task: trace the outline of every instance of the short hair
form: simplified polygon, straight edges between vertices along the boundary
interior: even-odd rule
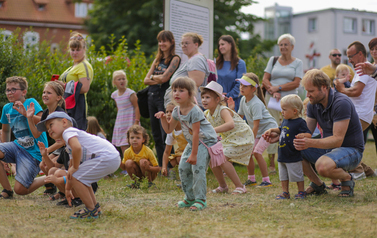
[[[337,51],[341,52],[339,49],[335,48],[331,50],[330,49],[329,55],[333,55],[332,54],[333,51]]]
[[[145,129],[145,128],[141,127],[143,126],[137,125],[133,125],[128,129],[127,134],[127,139],[130,145],[130,133],[138,134],[142,134],[142,135],[144,139],[145,140],[143,144],[146,145],[148,144],[149,140],[149,136]]]
[[[369,49],[371,49],[377,45],[377,37],[375,38],[373,38],[368,44]]]
[[[355,46],[356,52],[357,53],[361,51],[365,58],[367,54],[366,53],[366,49],[364,45],[360,42],[359,41],[355,41],[353,42],[349,45],[347,49],[352,48],[350,47]]]
[[[287,33],[288,34],[284,34],[279,37],[277,43],[279,44],[283,39],[287,39],[289,40],[291,45],[295,45],[295,39],[292,35]]]
[[[113,76],[112,85],[115,86],[114,81],[115,81],[115,77],[120,76],[120,75],[125,77],[126,81],[126,87],[128,83],[127,77],[126,74],[127,73],[123,70],[118,70],[113,72]]]
[[[72,49],[82,49],[86,50],[86,42],[85,37],[80,33],[75,31],[71,33],[69,43],[69,47]]]
[[[182,36],[182,38],[187,37],[191,37],[193,41],[193,43],[198,43],[198,46],[201,46],[204,41],[203,37],[200,35],[196,33],[192,32],[186,32],[188,33],[184,33]]]
[[[28,83],[26,79],[26,77],[18,76],[13,76],[6,79],[6,84],[13,83],[18,83],[22,91],[23,90],[27,90],[28,88]]]
[[[290,94],[285,96],[280,100],[281,105],[288,105],[290,107],[294,108],[298,110],[298,114],[301,115],[302,113],[303,107],[303,103],[301,99],[298,95],[294,94]]]
[[[326,74],[322,71],[318,69],[311,69],[306,72],[301,81],[301,85],[305,87],[306,83],[310,81],[313,85],[319,89],[323,86],[327,87],[325,88],[330,88],[331,84],[331,81],[327,74]]]
[[[350,70],[346,64],[339,64],[336,68],[335,75],[336,73],[336,77],[341,71],[345,70],[349,70],[348,71],[350,74]]]
[[[192,79],[188,77],[179,77],[172,83],[171,88],[174,89],[178,88],[187,89],[189,93],[189,96],[193,98],[194,97],[195,97],[197,92],[196,85],[193,79]]]

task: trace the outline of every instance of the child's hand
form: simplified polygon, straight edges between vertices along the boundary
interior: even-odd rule
[[[34,115],[35,111],[35,107],[33,102],[31,102],[30,105],[27,106],[27,109],[26,114],[27,118],[32,118]]]
[[[71,201],[73,200],[71,199],[75,199],[74,198],[73,194],[70,188],[69,190],[66,185],[65,192],[66,198],[69,206],[72,207]]]
[[[158,119],[162,119],[161,118],[165,117],[165,113],[163,111],[159,111],[161,112],[157,112],[154,116]]]
[[[48,156],[47,152],[47,148],[45,147],[44,143],[39,141],[38,144],[40,151],[40,152],[43,158],[43,156]]]
[[[13,109],[14,109],[20,113],[22,115],[26,117],[26,110],[22,102],[18,101],[16,101],[13,105]]]
[[[232,110],[234,111],[235,107],[235,103],[232,97],[229,97],[227,100],[228,107]]]
[[[79,169],[75,169],[72,165],[68,170],[67,177],[67,179],[71,180],[72,178],[73,173],[74,173]]]
[[[54,183],[55,185],[57,178],[57,177],[53,175],[48,175],[45,179],[44,181],[47,183]]]
[[[267,142],[268,138],[270,138],[271,133],[271,129],[267,130],[264,134],[263,132],[262,136]]]
[[[278,133],[274,132],[270,132],[268,136],[269,137],[264,137],[264,135],[262,135],[264,139],[268,142],[272,144],[273,143],[275,143],[279,141],[279,137],[280,135]]]
[[[167,176],[167,168],[165,167],[163,167],[161,171],[161,174],[165,176]]]
[[[196,165],[197,159],[197,157],[192,155],[192,153],[187,160],[186,163],[189,163],[193,165]]]

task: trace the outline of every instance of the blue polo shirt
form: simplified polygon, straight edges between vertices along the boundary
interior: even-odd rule
[[[337,92],[330,88],[328,99],[328,104],[325,109],[322,104],[313,104],[315,105],[308,104],[307,116],[310,118],[316,119],[323,131],[323,137],[325,138],[333,135],[333,125],[335,122],[350,119],[348,127],[343,129],[347,130],[345,136],[341,147],[353,147],[358,149],[362,153],[364,150],[364,142],[362,129],[360,121],[358,115],[352,102],[349,97],[341,93]]]

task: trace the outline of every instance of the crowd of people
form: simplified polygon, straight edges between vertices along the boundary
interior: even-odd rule
[[[245,62],[239,57],[234,39],[228,35],[220,36],[218,43],[218,55],[216,59],[217,81],[207,82],[210,72],[209,61],[198,51],[204,40],[198,33],[188,32],[182,35],[180,45],[188,60],[182,63],[180,57],[175,54],[176,42],[172,32],[163,30],[157,36],[158,52],[144,80],[144,84],[148,86],[148,109],[157,158],[148,144],[149,134],[140,124],[140,111],[136,92],[127,87],[127,74],[121,69],[113,72],[113,86],[117,88],[112,94],[118,110],[112,137],[112,143],[106,140],[106,135],[95,117],[87,117],[86,95],[94,78],[93,68],[85,58],[86,45],[84,37],[75,31],[69,41],[70,53],[74,64],[62,73],[58,81],[47,82],[44,86],[42,100],[46,107],[45,111],[35,99],[26,97],[28,86],[26,78],[21,76],[13,76],[6,79],[6,95],[9,101],[3,108],[0,121],[2,126],[0,149],[0,183],[3,188],[0,197],[8,200],[15,194],[26,195],[44,185],[50,200],[61,200],[56,205],[86,205],[71,216],[72,219],[97,218],[101,213],[101,207],[96,199],[97,181],[113,173],[120,167],[134,182],[127,187],[139,189],[141,180],[146,179],[149,187],[156,186],[153,182],[159,174],[167,176],[178,169],[184,198],[175,205],[195,212],[207,207],[207,183],[206,176],[209,165],[220,186],[209,190],[213,193],[228,193],[227,176],[236,187],[231,194],[246,194],[247,187],[256,186],[268,189],[272,185],[269,174],[277,173],[274,154],[278,153],[278,171],[283,193],[276,196],[277,200],[290,198],[289,182],[296,182],[299,189],[294,199],[303,199],[310,195],[319,195],[327,193],[327,189],[340,190],[339,197],[350,197],[354,195],[355,180],[377,175],[369,166],[362,162],[367,129],[372,129],[373,135],[377,134],[376,100],[377,66],[367,62],[366,47],[356,40],[348,46],[347,56],[356,73],[347,65],[341,63],[341,52],[337,49],[331,50],[329,56],[331,64],[320,69],[311,69],[304,74],[302,61],[291,54],[295,44],[295,38],[289,34],[281,35],[277,41],[281,55],[270,57],[261,80],[252,72],[247,72]],[[232,163],[247,166],[248,176],[242,182]],[[368,44],[375,63],[377,59],[377,37]],[[261,183],[256,182],[254,157],[257,162],[262,175]],[[305,102],[297,95],[300,83],[307,92]],[[15,174],[15,183],[13,189],[8,179],[7,171],[12,173],[11,168]],[[319,176],[332,179],[331,185],[326,186]],[[262,155],[265,150],[268,154],[269,166]],[[311,181],[305,190],[304,175]],[[47,134],[55,142],[48,146]],[[36,177],[41,170],[46,176]],[[12,132],[16,140],[11,141]]]

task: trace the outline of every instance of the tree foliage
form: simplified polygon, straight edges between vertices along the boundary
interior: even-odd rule
[[[112,0],[94,0],[94,7],[89,13],[90,17],[86,22],[90,34],[96,45],[108,45],[109,36],[113,34],[117,40],[124,36],[131,47],[140,39],[142,44],[141,49],[148,55],[157,50],[156,37],[159,31],[163,29],[163,0],[144,0],[134,1]],[[243,42],[240,37],[241,32],[253,33],[253,23],[260,18],[253,15],[241,12],[241,8],[256,3],[252,0],[214,0],[214,50],[217,46],[217,41],[220,36],[226,34],[232,35],[239,43]],[[250,54],[252,49],[263,42],[257,37],[253,36],[251,40],[247,40],[243,43],[239,44],[241,55],[243,52],[245,59]]]

